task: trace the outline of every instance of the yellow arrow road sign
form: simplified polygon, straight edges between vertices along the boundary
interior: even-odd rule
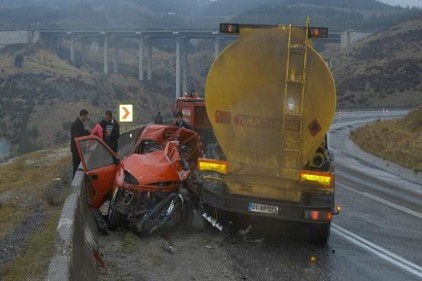
[[[133,105],[129,104],[131,105],[119,105],[119,111],[120,119],[119,117],[120,122],[133,122]]]

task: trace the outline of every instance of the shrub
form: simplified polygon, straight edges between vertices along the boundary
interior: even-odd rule
[[[23,66],[24,58],[23,54],[19,54],[15,56],[14,65],[19,68]]]

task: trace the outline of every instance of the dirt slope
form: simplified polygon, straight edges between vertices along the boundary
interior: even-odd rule
[[[333,71],[336,81],[338,93],[338,107],[358,107],[375,106],[379,107],[414,106],[422,103],[422,19],[407,22],[384,31],[375,34],[357,43],[350,48],[329,54],[327,51],[325,55],[333,58]]]

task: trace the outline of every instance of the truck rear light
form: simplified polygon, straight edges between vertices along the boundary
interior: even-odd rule
[[[332,173],[309,171],[301,171],[300,174],[300,181],[304,183],[308,183],[317,184],[327,188],[332,188],[333,186],[334,180],[334,176]]]
[[[223,33],[230,33],[235,34],[239,33],[239,24],[233,23],[220,23],[220,32]]]
[[[341,206],[339,205],[337,205],[334,212],[333,211],[333,215],[337,215],[340,214],[341,210]]]
[[[324,27],[309,27],[308,34],[308,38],[327,38],[328,36],[328,28]]]
[[[331,221],[332,217],[332,215],[331,211],[327,211],[309,210],[305,210],[305,217],[306,219],[310,219],[314,221]]]
[[[224,174],[227,173],[228,164],[227,161],[218,160],[214,159],[200,158],[198,158],[197,166],[199,171],[210,171],[222,173]]]

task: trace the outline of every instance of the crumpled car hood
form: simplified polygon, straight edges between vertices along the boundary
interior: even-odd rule
[[[170,163],[168,158],[164,155],[163,151],[155,151],[150,153],[144,154],[133,154],[128,157],[122,161],[122,165],[124,169],[133,175],[142,185],[156,183],[161,182],[176,181],[180,181],[180,178],[178,174]]]

